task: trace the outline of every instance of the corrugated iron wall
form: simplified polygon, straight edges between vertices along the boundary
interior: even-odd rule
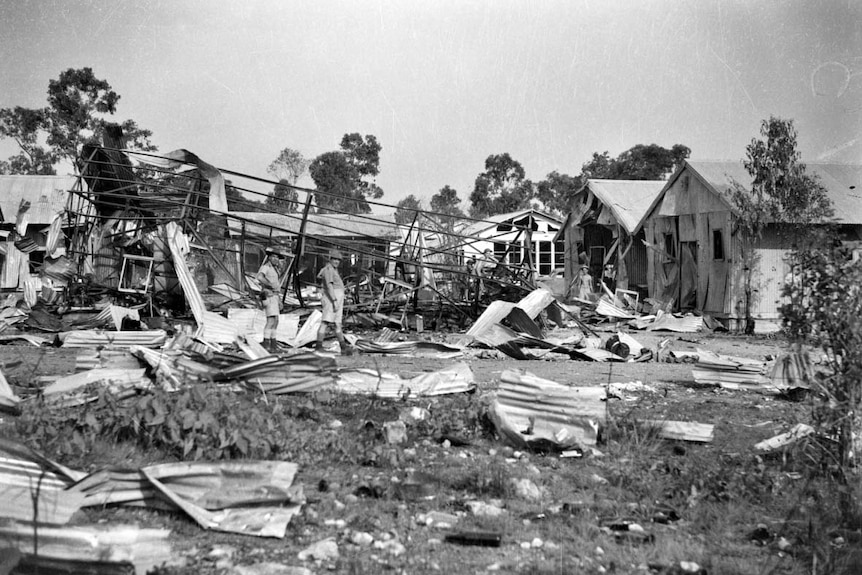
[[[775,230],[766,230],[762,238],[755,246],[759,257],[753,287],[757,290],[753,299],[752,314],[755,318],[764,319],[780,319],[778,308],[781,304],[781,292],[783,288],[785,274],[790,270],[786,260],[789,255],[789,250],[783,247],[780,239]]]
[[[647,257],[647,249],[643,243],[645,235],[642,229],[633,239],[633,244],[626,256],[625,261],[629,279],[629,289],[636,289],[646,294],[648,290],[648,283],[647,276],[648,270]]]

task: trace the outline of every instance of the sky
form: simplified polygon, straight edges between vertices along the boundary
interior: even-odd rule
[[[773,115],[794,120],[803,161],[862,162],[862,3],[857,0],[625,0],[374,0],[246,1],[192,0],[0,0],[0,107],[44,107],[48,82],[67,68],[90,67],[121,96],[115,120],[131,119],[153,131],[153,141],[163,153],[183,147],[218,167],[269,179],[266,169],[284,147],[297,149],[310,159],[337,148],[344,133],[374,134],[382,146],[378,185],[385,191],[381,201],[392,205],[412,193],[428,207],[431,196],[448,184],[466,201],[488,155],[507,153],[522,164],[529,179],[540,182],[552,170],[576,176],[595,151],[616,155],[637,144],[687,145],[696,159],[741,159],[763,120]],[[0,158],[16,153],[13,143],[0,140]],[[313,186],[308,177],[298,183]]]

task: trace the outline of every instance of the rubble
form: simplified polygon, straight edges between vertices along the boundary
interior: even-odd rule
[[[515,447],[547,451],[563,451],[578,447],[595,447],[599,428],[606,420],[605,388],[600,386],[570,387],[526,373],[507,370],[501,374],[500,387],[488,413],[499,433]]]

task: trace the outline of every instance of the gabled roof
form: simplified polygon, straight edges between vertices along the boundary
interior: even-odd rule
[[[39,225],[49,225],[56,214],[63,212],[66,208],[70,190],[75,186],[76,176],[38,175],[0,175],[0,215],[4,221],[15,222],[21,201],[25,200],[30,202],[29,215],[28,220],[30,224]]]
[[[305,233],[312,236],[327,237],[364,237],[395,240],[400,237],[397,225],[394,220],[394,214],[379,215],[375,214],[309,214]],[[302,218],[302,213],[288,214],[261,212],[230,212],[230,214],[244,221],[246,233],[274,237],[299,234]],[[230,222],[230,232],[234,235],[241,234],[241,225],[237,219]]]
[[[635,234],[641,226],[650,207],[652,206],[666,184],[665,180],[619,180],[589,179],[583,189],[589,189],[611,212],[616,220],[626,231],[630,235]]]
[[[834,209],[836,222],[847,224],[862,224],[862,164],[842,164],[811,162],[803,162],[809,175],[814,175],[825,189],[831,201]],[[728,198],[734,180],[745,186],[750,186],[751,177],[741,161],[686,160],[665,184],[661,194],[649,211],[658,203],[665,190],[669,189],[686,169],[723,199],[730,209],[734,209]]]
[[[497,226],[501,223],[522,218],[531,215],[562,226],[562,222],[559,218],[532,208],[527,208],[517,211],[485,217],[480,221],[474,221],[465,226],[459,233],[470,236]]]

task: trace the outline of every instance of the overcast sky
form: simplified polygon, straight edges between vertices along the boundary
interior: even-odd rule
[[[162,152],[184,147],[217,166],[262,177],[280,150],[290,146],[310,158],[337,148],[343,133],[374,134],[383,146],[378,184],[384,189],[383,201],[393,204],[412,193],[426,202],[446,184],[467,199],[488,155],[507,152],[523,165],[529,178],[537,182],[554,170],[575,175],[594,152],[608,151],[614,156],[636,144],[688,145],[699,159],[740,159],[763,119],[773,115],[795,120],[804,161],[862,162],[862,2],[856,0],[526,1],[320,1],[106,1],[0,0],[0,106],[44,107],[48,81],[67,68],[91,67],[121,95],[116,119],[131,118],[154,133],[153,140]],[[6,157],[16,150],[0,142],[0,156]]]

